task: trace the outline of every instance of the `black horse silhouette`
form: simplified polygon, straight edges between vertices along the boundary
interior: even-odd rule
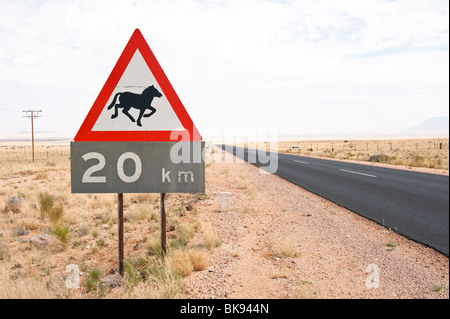
[[[148,87],[140,94],[129,92],[120,92],[115,95],[112,102],[107,108],[109,111],[114,105],[115,109],[115,113],[111,116],[112,120],[118,116],[118,108],[123,108],[122,113],[129,117],[132,122],[136,121],[130,113],[128,112],[132,107],[140,110],[139,115],[137,121],[137,126],[142,126],[141,121],[141,117],[149,117],[155,113],[156,109],[150,105],[154,97],[160,98],[162,95],[153,85]],[[117,99],[120,94],[120,104],[116,104]],[[143,115],[147,108],[151,113]]]

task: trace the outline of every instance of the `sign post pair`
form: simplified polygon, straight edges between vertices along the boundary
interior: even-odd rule
[[[165,193],[203,193],[205,189],[204,143],[197,129],[140,31],[136,28],[71,144],[71,193],[118,193],[119,255],[119,272],[123,276],[123,193],[161,193],[161,246],[162,256],[166,255],[165,210]]]

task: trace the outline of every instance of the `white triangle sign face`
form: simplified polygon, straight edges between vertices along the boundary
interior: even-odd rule
[[[138,29],[136,29],[94,104],[75,137],[74,141],[166,141],[181,140],[200,141],[201,137],[159,64]]]
[[[140,125],[130,120],[131,119],[122,112],[123,108],[117,106],[122,104],[122,99],[124,99],[123,92],[130,92],[140,96],[145,88],[152,85],[160,92],[160,86],[149,69],[139,50],[136,51],[112,94],[94,125],[91,131],[131,131],[135,130],[142,131],[170,131],[185,130],[166,97],[163,95],[160,97],[154,97],[151,103],[152,107],[158,111],[146,118],[145,115],[151,113],[150,110],[146,110],[143,116],[140,120]],[[130,108],[128,112],[137,122],[139,116],[140,110],[135,108]],[[117,108],[118,115],[113,120],[112,117],[115,113]],[[142,83],[148,83],[148,86],[142,86]],[[115,105],[112,103],[115,98],[116,102]],[[110,109],[107,108],[112,105]]]

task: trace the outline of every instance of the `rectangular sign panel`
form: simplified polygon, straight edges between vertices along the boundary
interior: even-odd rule
[[[181,142],[71,142],[71,185],[72,193],[203,193],[205,189],[205,164],[203,155],[205,142],[192,142],[185,141]]]

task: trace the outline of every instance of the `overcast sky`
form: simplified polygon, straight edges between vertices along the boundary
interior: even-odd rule
[[[395,131],[411,127],[430,117],[449,116],[449,0],[412,0],[398,1],[376,0],[323,1],[215,0],[150,0],[142,1],[112,0],[105,1],[81,0],[38,1],[0,0],[0,133],[30,130],[30,121],[22,117],[22,109],[42,109],[42,117],[36,120],[35,130],[57,132],[74,136],[99,93],[135,28],[141,31],[201,134],[206,135],[224,129],[277,129],[280,134],[357,133],[363,135]]]

